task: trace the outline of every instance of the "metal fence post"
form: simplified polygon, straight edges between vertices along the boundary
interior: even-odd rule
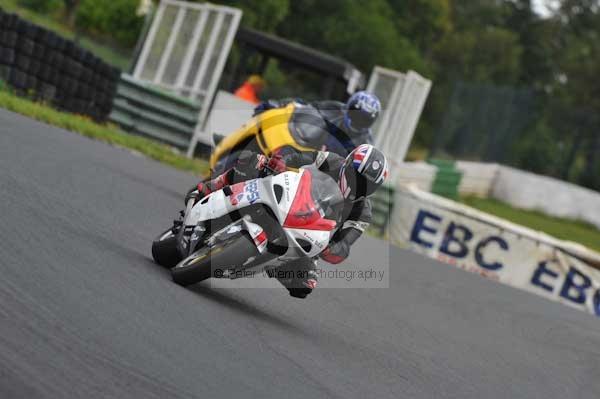
[[[136,64],[133,75],[137,79],[141,79],[141,75],[144,67],[146,63],[151,50],[152,45],[156,36],[166,7],[165,3],[161,2],[155,15],[154,20],[151,27],[143,47],[139,58]]]
[[[182,7],[178,11],[175,22],[171,31],[165,48],[159,62],[159,65],[156,71],[153,81],[155,83],[159,83],[162,81],[167,64],[171,56],[175,42],[179,34],[186,13],[186,9]]]
[[[175,87],[181,95],[181,89],[182,89],[189,74],[196,51],[197,51],[198,45],[205,29],[209,11],[200,11],[200,18],[196,25],[192,38],[189,44],[176,80]]]
[[[207,89],[204,101],[205,106],[201,109],[196,128],[186,155],[192,158],[196,146],[200,136],[203,132],[204,124],[209,110],[209,106],[213,99],[218,82],[217,77],[221,76],[227,57],[237,30],[242,14],[240,12],[234,14],[229,28],[228,34],[223,44],[223,48],[228,50],[221,53],[214,70],[213,75],[208,88]]]

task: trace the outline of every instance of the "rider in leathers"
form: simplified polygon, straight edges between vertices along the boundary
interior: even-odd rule
[[[381,105],[379,100],[375,95],[365,91],[359,91],[351,96],[346,103],[329,100],[308,103],[301,99],[268,100],[258,105],[253,112],[255,116],[270,109],[284,107],[291,102],[316,109],[325,122],[329,135],[325,143],[325,150],[345,157],[360,144],[372,144],[372,133],[371,128],[381,111]]]
[[[332,264],[340,263],[349,256],[350,248],[362,234],[371,221],[371,205],[368,198],[383,182],[387,176],[387,161],[384,155],[371,145],[365,144],[356,148],[345,158],[331,152],[300,152],[290,149],[284,149],[269,159],[263,155],[247,151],[242,152],[234,167],[208,182],[201,182],[187,194],[186,203],[191,198],[198,200],[212,192],[233,184],[259,177],[264,170],[279,173],[286,171],[288,167],[297,168],[311,163],[330,176],[339,184],[345,199],[341,226],[334,234],[328,246],[319,257]],[[304,298],[316,288],[318,277],[316,269],[316,259],[304,258],[289,263],[274,271],[274,275],[288,290],[291,296],[298,298]]]

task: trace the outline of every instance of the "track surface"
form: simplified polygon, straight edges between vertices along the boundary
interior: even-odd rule
[[[225,281],[221,290],[204,283],[190,290],[173,285],[167,272],[153,264],[148,253],[152,238],[169,222],[182,202],[181,195],[196,179],[145,158],[0,110],[0,200],[3,206],[0,227],[0,397],[5,398],[334,398],[600,398],[600,322],[591,316],[403,251],[391,248],[390,289],[319,289],[305,301],[292,299],[283,289],[235,289],[240,281]],[[354,262],[379,260],[388,249],[385,243],[364,237],[354,250]]]

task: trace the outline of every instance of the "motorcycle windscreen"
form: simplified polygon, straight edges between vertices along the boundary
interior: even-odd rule
[[[343,198],[337,184],[332,178],[313,167],[302,168],[302,176],[299,182],[297,191],[284,223],[284,227],[311,230],[331,231],[335,229],[340,220],[343,207]]]

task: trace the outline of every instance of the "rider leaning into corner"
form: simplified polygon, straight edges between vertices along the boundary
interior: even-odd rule
[[[311,107],[316,109],[325,122],[329,136],[325,143],[325,148],[328,152],[332,152],[345,157],[359,144],[372,144],[372,133],[371,129],[381,111],[381,105],[379,100],[374,94],[364,91],[360,91],[353,94],[346,103],[331,100],[319,101],[308,103],[301,99],[269,100],[259,104],[254,111],[255,116],[271,109],[284,107],[291,103],[305,107]]]
[[[345,199],[340,226],[331,238],[329,246],[319,255],[324,261],[337,265],[349,256],[350,248],[360,237],[371,221],[371,205],[368,198],[383,184],[388,174],[388,165],[384,154],[370,144],[362,144],[351,151],[345,158],[333,152],[300,152],[293,149],[283,149],[270,158],[250,151],[243,151],[234,166],[226,172],[207,182],[201,182],[188,193],[185,203],[192,197],[197,201],[214,191],[219,190],[226,186],[259,177],[266,171],[270,173],[281,173],[290,168],[298,168],[305,165],[313,164],[336,181]],[[316,288],[318,278],[316,270],[317,259],[304,258],[291,262],[281,267],[275,272],[275,276],[288,290],[291,296],[298,298],[304,298]]]

